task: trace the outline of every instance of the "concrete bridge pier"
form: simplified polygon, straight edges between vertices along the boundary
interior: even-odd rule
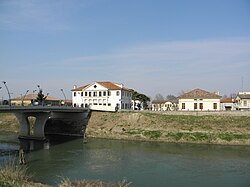
[[[44,128],[47,121],[50,117],[51,116],[50,112],[29,113],[24,112],[20,113],[15,113],[15,115],[17,118],[20,124],[20,132],[19,137],[21,137],[28,138],[26,137],[37,139],[45,139]],[[31,117],[35,117],[35,122],[33,128],[33,134],[31,134],[31,125],[29,120],[28,118]]]

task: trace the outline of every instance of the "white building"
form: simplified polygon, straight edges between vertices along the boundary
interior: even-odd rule
[[[239,92],[236,98],[237,108],[237,110],[250,110],[250,92]]]
[[[134,110],[143,110],[144,106],[143,107],[143,102],[142,102],[138,100],[132,100],[131,103],[131,109]]]
[[[179,110],[184,111],[219,111],[220,109],[220,100],[221,96],[217,95],[218,94],[208,92],[204,90],[199,89],[195,89],[178,97],[179,101]]]
[[[152,101],[152,111],[173,111],[178,109],[178,105],[177,101],[163,100],[161,101]]]
[[[231,98],[224,98],[220,100],[220,104],[221,110],[227,111],[236,110],[237,107],[236,106],[235,99]]]
[[[74,87],[75,88],[71,90],[72,92],[72,103],[74,107],[88,107],[94,110],[110,111],[114,111],[124,109],[131,109],[131,102],[132,96],[129,90],[130,89],[124,88],[122,84],[120,84],[109,82],[94,82],[94,83],[83,86],[78,88]]]

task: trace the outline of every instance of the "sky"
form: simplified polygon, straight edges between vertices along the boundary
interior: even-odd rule
[[[0,88],[0,98],[8,99],[7,92],[2,81],[6,81],[12,98],[25,94],[28,89],[30,94],[34,90],[38,90],[37,85],[41,87],[45,93],[57,98],[64,98],[61,89],[65,92],[67,99],[71,99],[71,90],[74,85],[81,86],[97,81],[107,81],[123,83],[125,87],[136,90],[153,98],[159,93],[164,96],[171,94],[177,96],[184,91],[189,91],[198,88],[212,92],[216,91],[223,95],[228,95],[242,91],[250,91],[250,0],[125,0],[42,0],[0,0]]]

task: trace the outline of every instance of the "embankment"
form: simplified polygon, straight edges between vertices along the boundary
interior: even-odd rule
[[[164,112],[160,113],[156,112],[120,112],[116,113],[100,112],[93,112],[87,128],[87,136],[91,137],[134,140],[149,141],[176,142],[185,143],[221,144],[234,145],[250,145],[250,112],[243,113],[237,112],[219,112],[215,113],[207,112],[199,112],[198,115],[193,112],[180,113],[178,112]]]
[[[180,143],[191,143],[214,144],[243,145],[250,145],[250,112],[199,112],[198,114],[194,112],[152,112],[147,111],[143,112],[120,112],[116,113],[104,112],[92,112],[86,132],[87,136],[100,138],[123,139],[131,140],[150,141],[175,142]],[[19,132],[19,125],[17,120],[13,114],[0,114],[0,131],[2,132],[6,131],[15,132]]]

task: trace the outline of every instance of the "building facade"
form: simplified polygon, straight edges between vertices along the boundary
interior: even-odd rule
[[[111,82],[95,82],[78,88],[76,87],[70,91],[72,91],[72,99],[73,107],[88,107],[94,110],[111,111],[121,110],[123,109],[130,110],[131,108],[131,102],[132,96],[129,90],[129,89],[123,87],[123,86],[124,85]]]
[[[132,100],[131,103],[131,109],[134,110],[144,110],[144,103],[139,100]]]
[[[236,106],[235,99],[231,98],[224,98],[220,100],[220,109],[223,111],[229,111],[236,110],[237,107]]]
[[[37,94],[29,94],[25,96],[22,96],[11,99],[11,105],[14,106],[29,106],[36,105],[38,104],[36,100],[37,98]],[[60,106],[62,100],[48,96],[47,96],[44,102],[44,105],[51,106]]]
[[[152,111],[173,111],[178,110],[178,102],[176,101],[172,101],[165,100],[161,101],[152,101],[152,106],[151,104]]]
[[[239,92],[236,98],[237,110],[250,110],[250,92]]]
[[[207,91],[199,89],[195,89],[187,93],[185,93],[181,95],[178,97],[179,101],[179,110],[184,111],[219,111],[220,109],[220,98],[222,97],[214,93],[211,93]]]

